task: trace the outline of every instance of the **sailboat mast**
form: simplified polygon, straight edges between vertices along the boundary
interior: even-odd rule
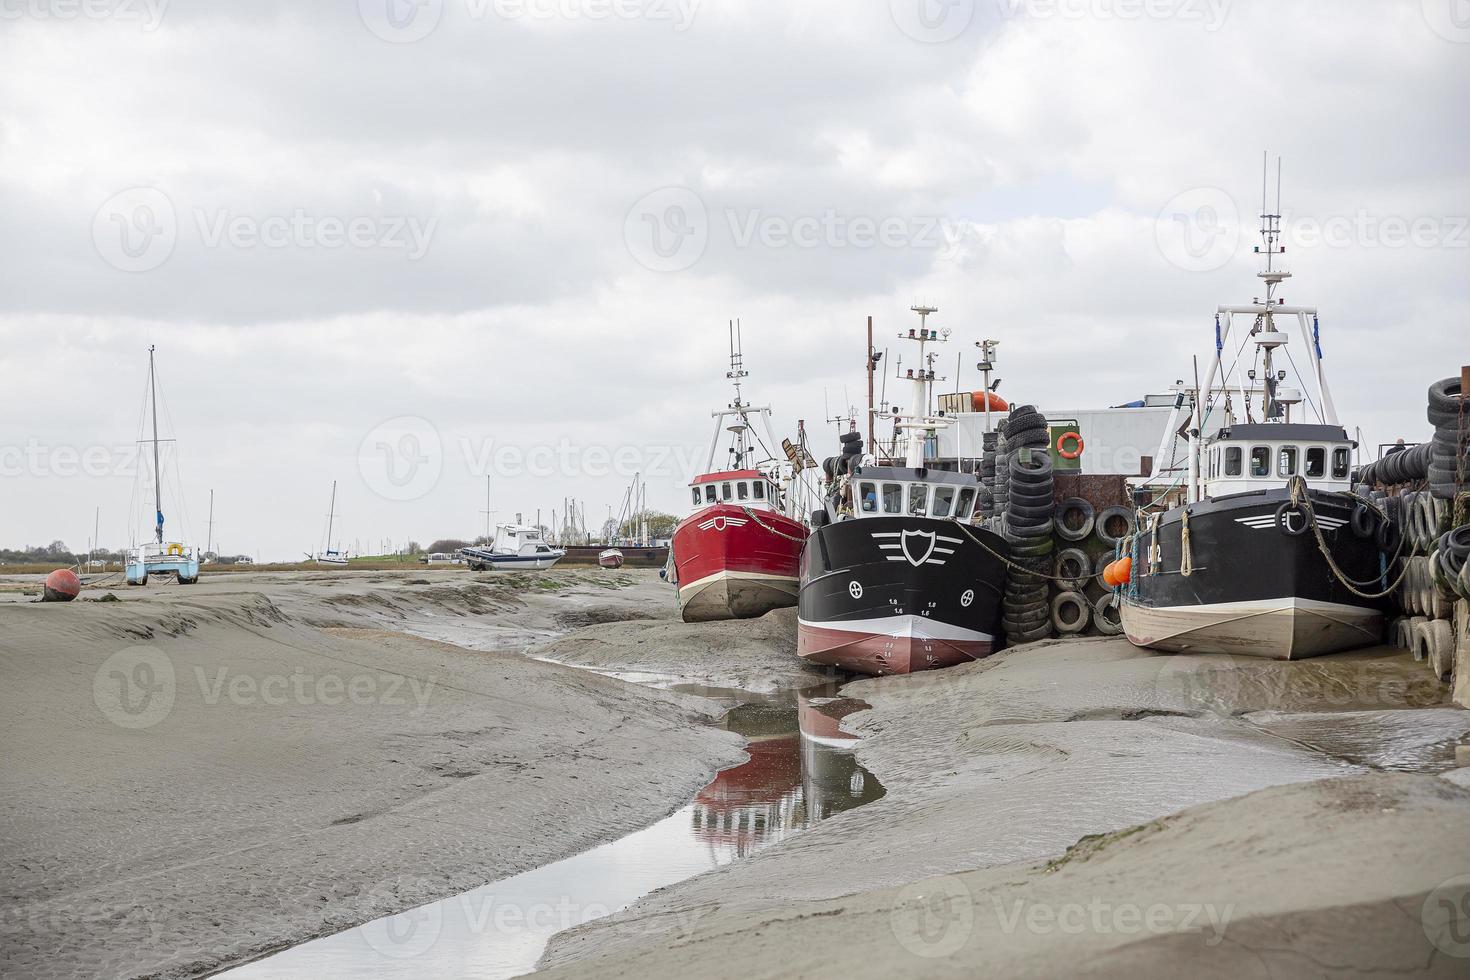
[[[327,540],[326,547],[329,554],[332,549],[332,535],[335,504],[335,494],[337,483],[334,479],[332,486],[331,496],[329,506],[329,521],[327,533]]]
[[[155,345],[149,345],[149,375],[152,421],[152,435],[155,488],[155,517],[156,523],[155,534],[157,543],[163,544],[163,518],[161,508],[161,493],[158,428],[154,359]]]

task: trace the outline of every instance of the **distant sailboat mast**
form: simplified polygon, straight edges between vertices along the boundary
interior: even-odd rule
[[[329,520],[326,539],[326,549],[328,557],[333,554],[332,541],[333,524],[335,505],[335,493],[337,485],[337,481],[333,480],[331,495],[329,505]]]
[[[155,529],[156,541],[160,546],[163,542],[164,517],[161,509],[161,492],[158,425],[154,360],[155,345],[149,345],[149,379],[152,421],[152,434],[156,524]]]

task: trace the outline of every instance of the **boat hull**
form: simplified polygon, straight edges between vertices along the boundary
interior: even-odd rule
[[[496,570],[542,570],[551,568],[565,556],[563,552],[553,552],[549,554],[516,555],[495,554],[490,552],[472,549],[462,549],[460,553],[464,556],[467,566],[473,571]]]
[[[913,517],[880,517],[840,521],[815,530],[803,551],[798,624],[798,655],[813,663],[871,675],[902,674],[947,667],[984,658],[997,650],[1006,570],[1000,557],[1009,555],[1005,541],[987,530],[950,521]]]
[[[172,575],[182,584],[192,584],[198,580],[200,573],[200,562],[191,549],[182,549],[182,553],[174,554],[163,552],[140,554],[136,552],[130,555],[125,566],[125,581],[130,585],[146,585],[150,575]]]
[[[672,537],[672,554],[683,621],[692,622],[758,617],[773,609],[797,604],[801,547],[809,533],[803,524],[771,511],[755,511],[729,504],[718,504],[699,510],[679,524]]]
[[[598,555],[598,563],[600,567],[610,569],[617,569],[623,567],[625,560],[624,555],[619,551],[604,551]]]
[[[1166,652],[1226,654],[1295,660],[1381,643],[1386,600],[1367,600],[1355,595],[1335,577],[1310,530],[1298,535],[1285,534],[1276,521],[1276,512],[1287,499],[1285,489],[1244,494],[1191,505],[1189,528],[1194,571],[1187,577],[1179,573],[1183,556],[1181,509],[1165,515],[1158,529],[1159,563],[1151,571],[1146,558],[1152,535],[1141,536],[1134,595],[1125,596],[1119,610],[1126,636],[1136,645]],[[1369,593],[1382,590],[1380,552],[1372,536],[1361,537],[1352,530],[1353,502],[1334,495],[1313,493],[1313,503],[1329,552],[1348,579],[1371,583],[1358,589]],[[1292,527],[1300,527],[1300,517],[1292,517]]]

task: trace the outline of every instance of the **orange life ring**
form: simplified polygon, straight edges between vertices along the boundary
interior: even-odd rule
[[[1056,441],[1056,447],[1059,454],[1064,459],[1073,460],[1078,458],[1082,455],[1085,445],[1083,439],[1077,431],[1069,431],[1060,435]],[[1068,439],[1074,440],[1076,444],[1075,450],[1070,451],[1062,447]]]

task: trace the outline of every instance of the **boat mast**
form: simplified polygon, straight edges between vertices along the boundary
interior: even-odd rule
[[[1257,276],[1264,281],[1266,288],[1263,310],[1257,325],[1257,342],[1262,349],[1263,360],[1262,415],[1265,420],[1274,420],[1280,416],[1285,406],[1277,397],[1279,381],[1273,363],[1273,351],[1286,342],[1286,337],[1276,331],[1274,320],[1274,308],[1279,302],[1275,297],[1276,288],[1292,273],[1274,268],[1274,256],[1284,253],[1284,246],[1279,245],[1280,233],[1281,161],[1278,157],[1278,172],[1276,213],[1270,212],[1268,193],[1269,164],[1267,154],[1263,154],[1263,196],[1260,233],[1264,243],[1256,250],[1265,254],[1265,267]]]
[[[333,480],[331,495],[329,505],[329,522],[327,532],[327,538],[326,547],[328,554],[332,554],[332,537],[335,502],[335,494],[337,481]]]
[[[906,338],[902,334],[899,338],[913,340],[919,343],[919,369],[909,369],[905,379],[912,382],[910,415],[896,419],[897,426],[906,433],[905,466],[916,469],[924,466],[924,452],[926,435],[929,430],[948,423],[948,419],[938,419],[931,416],[932,384],[936,378],[932,365],[937,354],[926,352],[928,342],[941,342],[941,333],[927,327],[927,316],[937,312],[938,308],[917,305],[910,308],[921,317],[921,326],[917,332],[911,328]],[[947,340],[950,331],[946,328],[943,332],[943,339]]]
[[[156,525],[155,532],[156,542],[161,545],[163,541],[164,518],[161,509],[161,494],[158,429],[154,359],[155,345],[149,345],[149,379],[152,421],[152,436],[155,485],[155,505]]]
[[[734,433],[734,452],[733,469],[743,469],[748,452],[748,425],[741,390],[742,381],[749,373],[743,369],[743,345],[741,341],[739,320],[731,320],[728,325],[730,342],[730,369],[727,373],[727,378],[733,381],[736,395],[730,407],[736,416],[734,424],[728,428]]]

